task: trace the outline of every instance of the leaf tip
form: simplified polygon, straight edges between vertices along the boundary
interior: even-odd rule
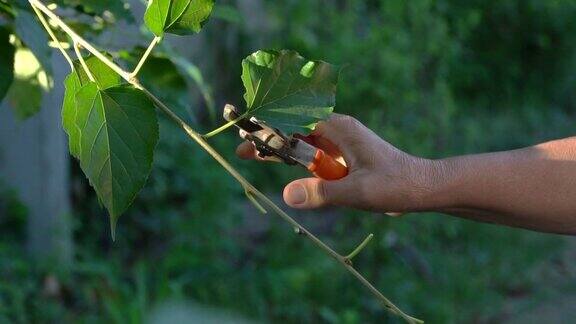
[[[110,226],[112,241],[115,242],[116,240],[116,230],[117,220],[115,218],[111,217],[110,222]]]

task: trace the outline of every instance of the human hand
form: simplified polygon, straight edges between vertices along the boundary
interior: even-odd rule
[[[435,168],[433,161],[412,156],[392,146],[354,118],[344,115],[334,114],[329,120],[319,123],[314,131],[307,139],[330,155],[343,158],[349,169],[349,174],[340,180],[330,181],[317,178],[307,178],[295,180],[286,186],[283,194],[285,202],[293,208],[307,209],[331,205],[344,206],[367,210],[383,212],[404,212],[422,210],[428,207],[425,199],[429,196]],[[244,159],[258,159],[253,144],[245,141],[237,148],[237,155]]]

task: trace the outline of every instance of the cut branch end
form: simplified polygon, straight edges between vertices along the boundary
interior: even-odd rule
[[[351,265],[352,263],[352,259],[362,251],[372,239],[374,235],[371,233],[354,249],[351,253],[344,257],[345,262]]]

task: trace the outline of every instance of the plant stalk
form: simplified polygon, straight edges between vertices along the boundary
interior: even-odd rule
[[[246,179],[218,152],[210,145],[202,135],[197,132],[147,89],[140,84],[135,75],[125,71],[101,53],[89,43],[79,36],[56,15],[41,2],[37,0],[29,0],[31,5],[38,8],[59,25],[72,39],[98,58],[116,72],[125,80],[136,88],[140,90],[153,101],[157,108],[163,112],[191,138],[209,154],[233,177],[243,186],[243,188],[266,205],[285,221],[299,231],[299,233],[306,235],[314,244],[327,254],[332,257],[346,269],[378,299],[382,302],[385,307],[391,312],[401,317],[409,323],[422,323],[424,322],[406,314],[390,301],[350,264],[347,258],[340,255],[304,227],[285,212],[264,194],[257,189]],[[361,250],[368,239],[367,239],[356,250]],[[234,122],[233,120],[230,125],[226,127],[233,126]]]
[[[247,113],[245,113],[233,120],[229,121],[223,125],[203,135],[202,136],[207,139],[208,138],[212,137],[219,134],[220,133],[233,126],[239,121],[246,117]]]
[[[156,36],[152,41],[143,55],[137,65],[133,72],[130,73],[130,77],[136,77],[156,45],[159,44],[162,39],[162,37],[160,37]]]
[[[46,7],[43,3],[38,0],[28,0],[30,4],[40,10],[56,23],[63,31],[71,37],[73,41],[79,44],[107,65],[124,79],[127,80],[129,79],[129,73],[125,71],[113,62],[75,32],[56,15],[53,11]]]
[[[352,260],[352,259],[362,251],[372,239],[374,235],[373,234],[369,234],[362,242],[362,243],[355,248],[350,254],[344,257],[347,261],[349,264]]]
[[[94,78],[85,61],[81,53],[78,43],[74,41],[73,46],[75,52],[77,57],[80,62],[83,69],[91,82],[95,82],[95,78]]]
[[[50,26],[43,15],[42,14],[35,6],[32,6],[32,7],[39,19],[42,25],[52,39],[56,44],[58,48],[68,63],[72,71],[74,68],[73,61],[70,56],[67,52],[62,46],[62,45],[55,35]]]

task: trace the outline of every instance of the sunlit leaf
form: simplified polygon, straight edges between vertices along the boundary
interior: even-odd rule
[[[256,52],[246,58],[242,63],[243,70],[242,78],[246,91],[244,96],[247,106],[247,114],[254,116],[287,133],[300,133],[307,134],[315,127],[316,123],[329,117],[334,108],[339,70],[336,66],[320,61],[309,61],[300,56],[297,52],[285,50],[281,51],[266,50]]]
[[[77,109],[76,106],[76,101],[75,97],[77,92],[82,88],[82,83],[77,71],[72,71],[66,78],[64,82],[65,90],[62,111],[62,123],[64,131],[67,133],[69,141],[69,151],[75,158],[80,159],[80,129],[75,122]]]
[[[153,103],[140,91],[128,85],[116,86],[102,91],[95,82],[89,82],[76,93],[76,114],[75,121],[79,131],[75,136],[79,136],[80,150],[79,154],[81,167],[95,190],[100,200],[109,212],[113,237],[118,217],[127,209],[144,185],[149,175],[153,159],[153,152],[158,140],[158,123]]]
[[[40,110],[43,91],[47,91],[51,89],[52,85],[52,81],[47,76],[42,67],[30,50],[26,48],[18,48],[15,54],[14,71],[14,79],[7,93],[6,98],[11,105],[18,119],[23,120],[32,116]]]
[[[79,158],[80,150],[79,136],[78,135],[80,131],[75,122],[77,109],[75,99],[76,94],[82,87],[90,82],[90,80],[79,60],[75,60],[74,65],[75,69],[67,76],[64,82],[65,90],[62,111],[62,122],[63,128],[67,134],[69,139],[69,148],[70,152],[74,157]],[[102,90],[122,84],[122,78],[105,64],[97,58],[93,56],[88,56],[85,60],[86,65],[94,78],[100,90]]]
[[[166,28],[166,32],[181,35],[186,35],[200,32],[204,24],[211,14],[214,4],[214,0],[190,0],[188,5],[182,14],[173,16],[170,16],[170,25]],[[173,0],[173,2],[183,2],[183,0]]]
[[[9,37],[10,33],[6,28],[0,27],[0,101],[3,99],[12,83],[14,75],[14,61],[15,49],[9,41]]]
[[[117,73],[95,56],[89,56],[84,60],[88,68],[95,80],[101,90],[104,90],[108,88],[122,84],[123,80]],[[77,59],[74,63],[75,70],[80,78],[81,84],[87,84],[90,80],[84,69],[81,64]]]
[[[144,16],[144,20],[146,25],[154,34],[158,36],[162,36],[164,32],[164,29],[170,8],[171,0],[149,0],[147,9]]]
[[[144,18],[146,24],[153,33],[158,36],[162,36],[164,32],[181,35],[185,35],[197,33],[202,29],[202,27],[209,17],[214,6],[214,0],[150,0]]]

